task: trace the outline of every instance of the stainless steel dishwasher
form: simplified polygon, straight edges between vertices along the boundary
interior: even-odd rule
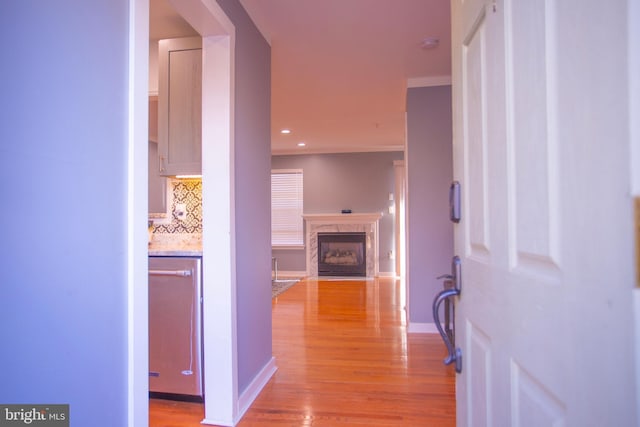
[[[150,256],[149,261],[149,388],[151,397],[157,397],[193,400],[202,400],[203,394],[202,366],[201,313],[201,257],[162,257]]]

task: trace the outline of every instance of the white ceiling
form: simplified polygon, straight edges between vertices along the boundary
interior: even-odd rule
[[[446,81],[450,75],[450,19],[449,0],[239,0],[269,42],[272,49],[272,154],[403,150],[405,135],[405,105],[407,82]],[[150,30],[152,39],[193,35],[195,31],[173,13],[166,0],[151,0],[151,17]],[[439,46],[433,49],[424,49],[421,42],[428,37],[439,38]],[[292,134],[282,135],[280,129],[289,128]],[[297,148],[297,142],[305,142],[307,147]]]

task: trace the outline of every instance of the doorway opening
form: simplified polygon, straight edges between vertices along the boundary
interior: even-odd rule
[[[233,113],[233,63],[235,39],[234,26],[217,3],[211,0],[183,0],[171,3],[176,12],[198,32],[203,42],[202,115],[207,118],[202,125],[202,195],[203,205],[218,207],[202,211],[203,269],[217,272],[217,281],[203,282],[203,329],[208,331],[203,340],[204,353],[205,413],[204,424],[234,425],[237,421],[238,394],[236,369],[235,300],[234,260],[232,256],[235,231],[233,227]],[[147,174],[136,171],[147,171],[148,151],[140,147],[147,129],[148,109],[148,82],[149,7],[152,0],[131,0],[130,51],[131,60],[130,77],[130,149],[132,157],[129,192],[134,220],[130,220],[131,273],[128,285],[131,302],[129,322],[129,363],[131,370],[129,385],[129,425],[145,425],[148,421],[148,359],[148,296],[146,288],[139,283],[146,283],[147,272],[146,251],[148,237],[145,231],[138,232],[137,223],[146,223],[147,200],[137,201],[149,183]],[[215,363],[212,358],[213,352],[207,355],[207,349],[216,348]],[[206,185],[213,181],[217,185]],[[215,223],[216,227],[206,226]]]

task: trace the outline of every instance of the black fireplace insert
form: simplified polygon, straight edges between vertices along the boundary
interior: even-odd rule
[[[332,232],[326,233],[318,233],[318,276],[366,276],[366,232]]]

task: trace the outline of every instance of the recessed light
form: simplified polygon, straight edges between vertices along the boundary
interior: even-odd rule
[[[306,145],[306,143],[304,142],[300,142],[296,145],[299,147],[305,147]]]
[[[289,129],[283,129],[279,132],[282,134],[290,134],[291,132],[291,130]]]

